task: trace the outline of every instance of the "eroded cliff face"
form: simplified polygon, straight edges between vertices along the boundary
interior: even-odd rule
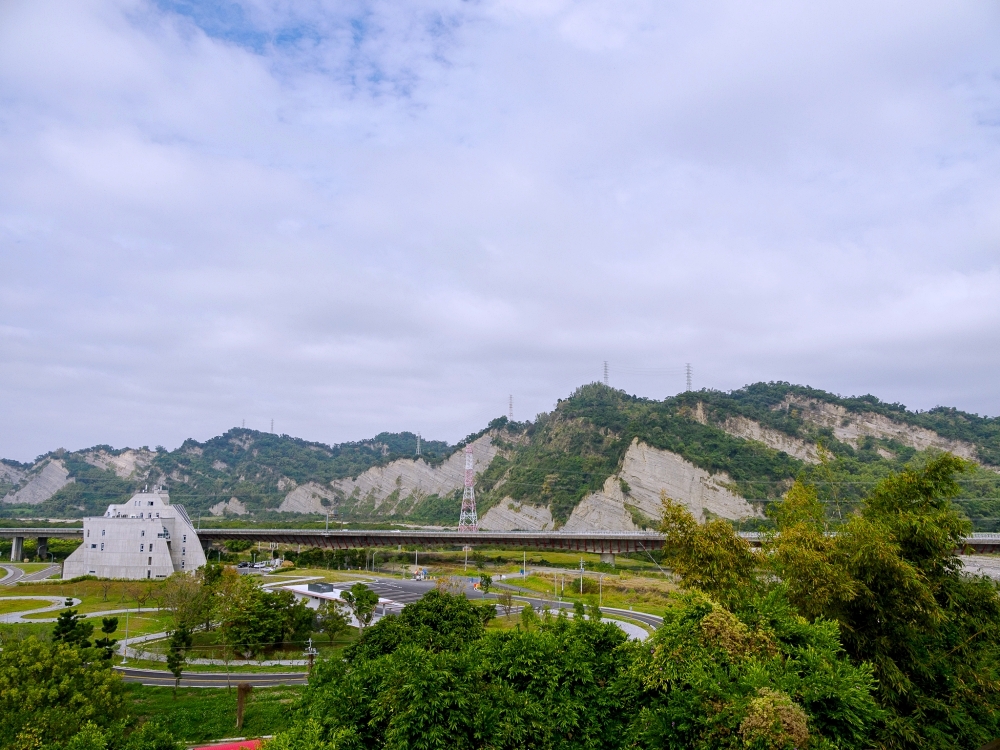
[[[553,528],[553,520],[549,507],[524,504],[507,497],[487,511],[480,519],[480,528],[484,530],[501,531],[536,531],[549,530]]]
[[[731,480],[723,474],[713,476],[672,452],[657,449],[635,440],[626,451],[621,470],[606,480],[601,491],[586,495],[573,511],[563,529],[567,531],[631,531],[639,528],[636,522],[646,519],[655,526],[662,514],[661,492],[688,507],[697,518],[704,518],[706,512],[728,519],[741,519],[756,515],[754,508],[743,498],[733,493],[727,485]],[[481,518],[481,527],[490,530],[541,530],[552,528],[552,518],[548,508],[519,504],[508,496]]]
[[[720,427],[733,436],[762,443],[773,449],[781,451],[800,460],[816,464],[820,462],[818,451],[816,445],[765,426],[756,421],[741,416],[728,418]]]
[[[86,462],[101,469],[113,471],[119,477],[125,479],[145,478],[148,474],[149,469],[156,457],[156,453],[152,451],[128,449],[117,455],[111,454],[104,450],[87,452],[83,457]]]
[[[208,510],[214,516],[223,516],[228,513],[234,515],[247,515],[249,512],[245,504],[234,496],[227,501],[217,503]]]
[[[894,439],[903,444],[918,450],[933,448],[950,452],[962,458],[979,462],[975,447],[967,442],[945,438],[928,429],[895,421],[883,415],[870,412],[854,413],[839,405],[803,397],[789,396],[779,408],[795,408],[801,410],[802,418],[820,427],[830,427],[838,440],[857,446],[863,437],[868,436],[878,439]]]
[[[297,487],[287,494],[278,511],[306,513],[325,513],[335,503],[350,509],[353,514],[387,516],[407,511],[427,495],[448,495],[464,487],[465,454],[463,449],[455,452],[439,466],[433,466],[420,459],[400,459],[383,466],[369,469],[353,479],[334,480],[327,488],[313,482]],[[472,443],[475,471],[479,474],[488,466],[497,452],[490,435],[484,435]]]
[[[3,498],[3,503],[29,505],[38,505],[52,497],[58,491],[73,481],[63,461],[56,459],[49,459],[39,468],[34,468],[21,480],[25,483],[18,489]]]

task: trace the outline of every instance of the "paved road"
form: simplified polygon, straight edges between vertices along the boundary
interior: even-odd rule
[[[14,623],[55,622],[57,618],[24,619],[24,615],[35,614],[63,609],[67,599],[73,603],[69,606],[76,607],[81,604],[81,600],[72,597],[31,595],[15,595],[3,597],[3,599],[34,600],[49,602],[45,605],[34,609],[0,615],[0,623]]]
[[[20,568],[14,566],[4,565],[0,565],[0,570],[4,571],[5,575],[0,581],[0,585],[12,585],[18,581],[24,575],[24,571]]]
[[[248,682],[255,687],[270,687],[286,685],[306,685],[309,677],[305,672],[274,673],[245,673],[233,672],[227,677],[226,673],[192,672],[182,672],[180,687],[224,688],[230,685],[235,686],[241,682]],[[123,681],[152,686],[174,687],[174,677],[170,672],[118,666],[114,670],[122,674]]]
[[[12,585],[18,582],[30,582],[43,580],[54,574],[60,570],[60,565],[52,565],[33,573],[27,574],[20,568],[12,565],[0,565],[0,566],[7,574],[4,578],[0,579],[0,585]]]

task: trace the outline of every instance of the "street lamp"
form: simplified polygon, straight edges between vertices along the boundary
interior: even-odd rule
[[[122,663],[123,665],[127,663],[128,638],[129,626],[129,610],[127,607],[126,612],[126,635],[125,640],[123,644],[123,649],[124,657]]]

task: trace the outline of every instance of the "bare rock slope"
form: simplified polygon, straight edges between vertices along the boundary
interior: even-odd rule
[[[10,493],[3,498],[3,503],[30,505],[37,505],[47,500],[69,483],[74,482],[62,460],[50,459],[39,469],[34,469],[27,477],[27,483],[14,492]]]
[[[634,440],[626,452],[621,470],[606,480],[601,491],[587,495],[574,509],[564,527],[565,531],[586,531],[590,530],[629,531],[638,529],[634,519],[644,517],[656,522],[661,516],[661,492],[687,506],[696,517],[704,517],[706,511],[723,518],[736,519],[755,516],[754,508],[745,500],[728,489],[729,478],[723,474],[711,475],[672,452],[657,449]],[[481,527],[492,530],[543,530],[553,527],[550,509],[519,504],[508,496],[481,518]],[[621,484],[623,480],[627,488],[627,493]]]
[[[420,459],[399,459],[384,466],[372,467],[355,478],[335,480],[326,488],[313,482],[297,487],[286,495],[279,508],[280,512],[325,513],[334,502],[342,502],[367,513],[390,515],[398,511],[406,511],[422,498],[431,495],[448,495],[464,486],[465,454],[463,449],[457,451],[437,467]],[[476,473],[480,473],[487,467],[497,453],[490,435],[484,435],[472,443]]]

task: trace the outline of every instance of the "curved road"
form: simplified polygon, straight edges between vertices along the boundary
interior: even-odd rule
[[[60,570],[60,565],[51,565],[44,569],[33,573],[27,574],[21,568],[11,565],[0,565],[3,570],[7,571],[7,575],[0,580],[0,585],[5,586],[14,584],[18,582],[28,582],[44,580]]]
[[[5,576],[0,581],[0,585],[12,585],[18,581],[24,575],[24,571],[18,567],[10,565],[0,565],[0,569],[5,570]]]
[[[182,672],[180,687],[223,688],[230,686],[235,686],[241,682],[248,682],[255,687],[270,687],[288,685],[305,685],[308,681],[308,674],[303,672],[285,673],[244,673],[234,672],[229,675],[225,673],[193,672]],[[152,686],[174,687],[174,677],[170,672],[144,669],[137,669],[125,666],[117,666],[113,669],[122,675],[123,681]]]

